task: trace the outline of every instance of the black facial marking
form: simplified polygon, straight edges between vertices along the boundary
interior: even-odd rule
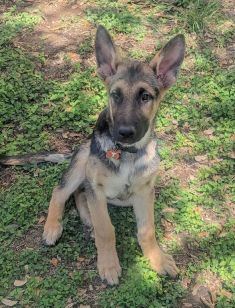
[[[96,130],[100,133],[104,132],[108,132],[109,131],[108,114],[108,108],[105,108],[100,114],[96,123]]]
[[[129,83],[127,84],[133,85],[141,81],[147,83],[153,90],[157,89],[157,81],[156,77],[153,72],[150,68],[147,72],[144,68],[144,67],[143,63],[136,61],[132,61],[127,67],[124,79]]]

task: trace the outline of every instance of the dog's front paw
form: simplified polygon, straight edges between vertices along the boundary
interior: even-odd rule
[[[49,246],[54,245],[59,238],[60,238],[63,231],[63,227],[61,223],[57,222],[53,222],[53,223],[47,221],[44,228],[43,236],[43,240],[45,244]]]
[[[178,269],[172,256],[161,252],[160,255],[156,256],[156,258],[150,260],[152,268],[160,274],[165,275],[165,274],[169,274],[173,278],[177,276],[179,272],[179,269]]]
[[[108,256],[102,256],[102,257],[98,255],[98,261],[97,263],[99,274],[102,280],[106,280],[109,285],[117,285],[119,282],[119,278],[121,275],[121,269],[117,255],[114,252],[113,254],[109,252]]]

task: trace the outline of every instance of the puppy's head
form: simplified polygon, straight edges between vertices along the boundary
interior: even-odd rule
[[[134,144],[142,139],[146,134],[151,126],[159,105],[161,98],[168,89],[175,83],[180,66],[183,61],[185,49],[185,41],[183,35],[177,35],[167,43],[153,59],[149,64],[134,60],[119,60],[116,51],[115,47],[109,34],[103,26],[99,26],[97,30],[95,44],[96,57],[98,70],[99,75],[106,85],[109,97],[110,130],[115,140],[120,143],[128,145]]]

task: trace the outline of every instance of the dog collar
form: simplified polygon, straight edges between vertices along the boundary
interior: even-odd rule
[[[116,148],[122,151],[128,152],[131,153],[137,153],[138,149],[137,148],[133,146],[127,147],[122,146],[121,144],[117,143],[116,146]]]
[[[131,153],[137,153],[138,149],[137,148],[133,146],[127,147],[123,147],[122,145],[118,144],[117,143],[115,148],[108,149],[106,152],[106,158],[111,158],[117,160],[119,160],[121,157],[122,150],[123,151]]]

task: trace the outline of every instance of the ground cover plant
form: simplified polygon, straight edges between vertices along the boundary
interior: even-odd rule
[[[151,0],[147,1],[74,1],[70,0],[48,1],[3,0],[0,5],[0,154],[4,156],[48,151],[70,152],[90,135],[96,119],[106,102],[105,89],[96,75],[93,43],[96,27],[100,22],[110,30],[118,46],[124,54],[139,59],[150,59],[168,39],[178,33],[186,35],[187,53],[179,80],[162,102],[156,124],[161,160],[161,168],[156,185],[156,233],[162,246],[173,254],[181,272],[179,278],[174,281],[167,277],[161,277],[152,271],[141,253],[137,243],[135,218],[131,208],[110,208],[110,214],[117,233],[117,249],[123,270],[120,286],[112,288],[101,282],[96,271],[94,242],[83,227],[75,209],[73,198],[68,203],[64,223],[64,233],[56,246],[47,248],[41,244],[41,236],[52,189],[69,163],[28,165],[20,167],[0,167],[0,300],[3,306],[9,300],[18,307],[78,307],[85,304],[94,307],[185,307],[194,300],[193,295],[201,287],[208,291],[204,302],[211,307],[234,307],[235,263],[234,225],[234,165],[233,161],[235,88],[234,83],[234,9],[232,1],[196,1],[186,0],[164,1]]]

